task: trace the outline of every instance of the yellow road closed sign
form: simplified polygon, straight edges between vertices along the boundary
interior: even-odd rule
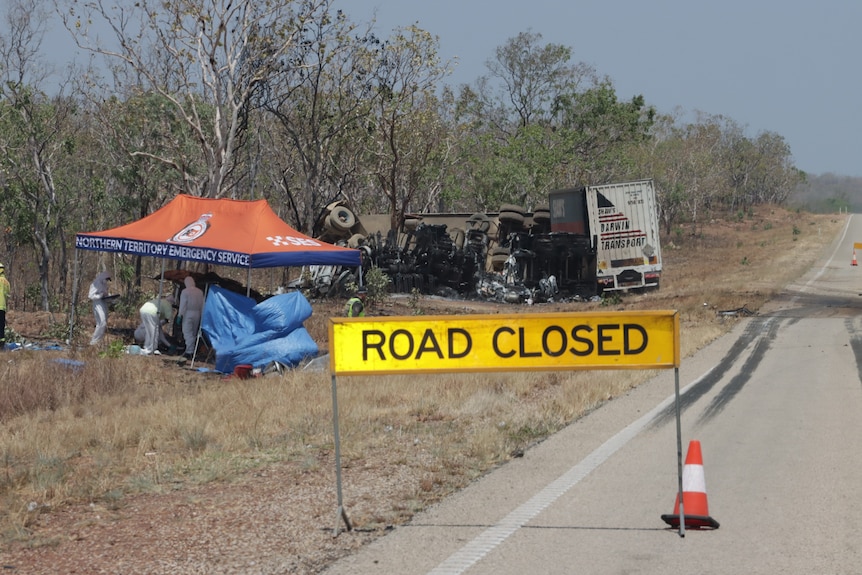
[[[677,311],[635,311],[631,312],[606,312],[444,316],[416,316],[369,318],[331,318],[329,328],[330,365],[332,374],[355,374],[417,372],[475,372],[547,370],[679,368],[679,317]]]

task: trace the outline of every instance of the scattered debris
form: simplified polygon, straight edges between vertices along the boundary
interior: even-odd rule
[[[735,309],[718,311],[717,314],[723,316],[737,316],[741,315],[746,316],[753,316],[758,314],[750,310],[745,305]]]

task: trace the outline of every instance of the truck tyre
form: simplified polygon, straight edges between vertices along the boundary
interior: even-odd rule
[[[500,213],[507,212],[512,212],[520,214],[525,216],[526,210],[522,207],[514,204],[510,204],[502,204],[499,210]]]
[[[482,213],[474,213],[468,220],[468,224],[472,229],[476,229],[483,232],[487,232],[490,228],[490,219],[486,214]]]
[[[353,248],[358,248],[364,241],[366,237],[362,234],[353,234],[348,240],[348,247]]]
[[[501,211],[498,217],[500,222],[509,224],[518,225],[523,225],[525,220],[524,214],[518,212],[510,211]]]
[[[324,219],[324,227],[327,231],[331,231],[334,229],[331,220],[330,221],[331,214],[328,214]]]
[[[331,223],[332,228],[343,232],[347,232],[356,224],[356,220],[355,216],[351,210],[343,206],[339,206],[332,210],[327,220]]]
[[[405,230],[410,231],[416,230],[416,229],[422,221],[418,218],[408,218],[404,220],[403,227]]]
[[[459,228],[453,228],[450,232],[450,236],[452,237],[453,243],[458,250],[463,249],[465,241],[465,231]]]
[[[550,223],[550,213],[548,209],[537,209],[533,214],[533,222],[536,224],[540,224],[542,225]]]

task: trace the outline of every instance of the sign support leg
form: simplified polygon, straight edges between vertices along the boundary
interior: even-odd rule
[[[681,410],[680,391],[679,368],[675,367],[674,371],[675,377],[675,398],[676,420],[677,449],[678,461],[678,487],[679,509],[680,522],[679,527],[679,537],[685,537],[685,520],[683,494],[683,469],[682,450],[681,427]]]
[[[340,442],[336,376],[333,374],[331,378],[332,394],[335,455],[336,480],[337,492],[337,507],[336,524],[333,533],[333,537],[337,537],[339,533],[340,522],[343,521],[348,531],[352,529],[350,522],[343,504]]]

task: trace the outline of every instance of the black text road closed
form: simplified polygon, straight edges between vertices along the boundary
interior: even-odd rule
[[[527,370],[615,369],[668,368],[679,366],[679,320],[677,311],[644,311],[640,312],[611,312],[446,316],[419,316],[376,318],[333,318],[330,323],[330,363],[332,374],[395,373],[408,371],[437,372]]]

